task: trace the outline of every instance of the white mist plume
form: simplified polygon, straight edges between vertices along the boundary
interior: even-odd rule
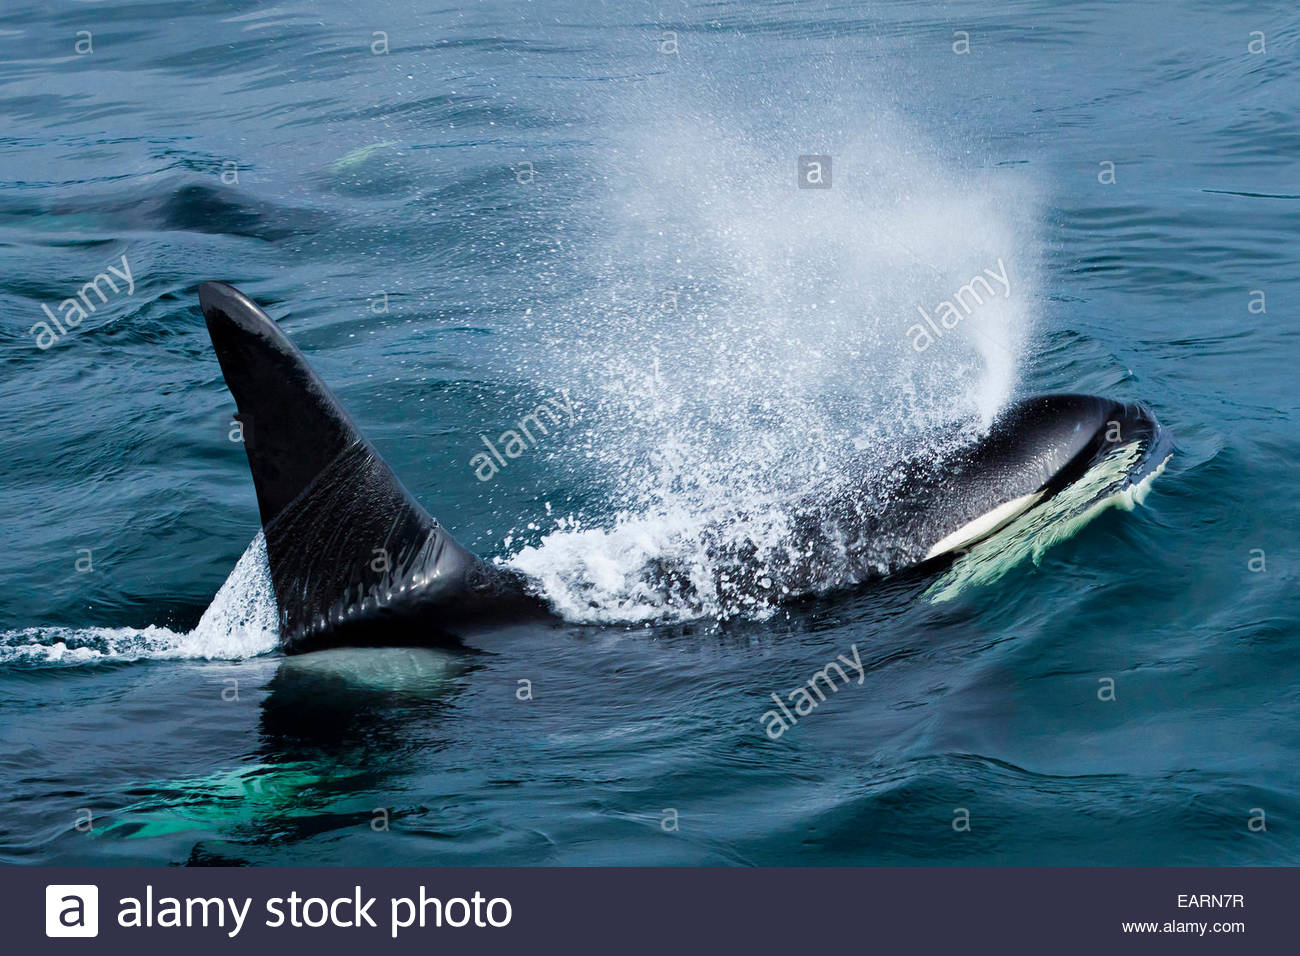
[[[710,525],[742,515],[727,532],[759,550],[788,546],[784,507],[795,494],[834,487],[850,458],[891,460],[901,442],[915,442],[956,421],[985,427],[1013,391],[1035,299],[1036,244],[1017,222],[1032,221],[1032,191],[1007,171],[991,176],[955,171],[889,113],[877,111],[848,133],[807,126],[762,134],[730,121],[727,109],[689,111],[678,102],[672,111],[650,111],[612,132],[613,144],[598,157],[605,182],[581,217],[592,229],[573,257],[588,293],[552,314],[553,346],[536,366],[548,381],[580,382],[590,435],[586,452],[609,478],[620,512],[597,529],[564,524],[510,562],[538,579],[558,610],[574,619],[631,621],[747,611],[726,605],[704,538]],[[1003,263],[1010,292],[988,297],[921,353],[907,330],[977,276]],[[665,607],[662,593],[646,576],[647,561],[682,566],[699,598],[692,609]],[[797,188],[797,156],[810,153],[831,155],[830,189]]]

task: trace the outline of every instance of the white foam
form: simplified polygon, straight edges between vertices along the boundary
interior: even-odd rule
[[[506,563],[532,577],[557,614],[572,622],[604,624],[679,621],[702,617],[726,617],[741,611],[760,617],[772,612],[769,601],[730,598],[722,592],[706,529],[716,525],[716,515],[679,509],[640,515],[621,514],[611,528],[585,529],[570,527],[545,536],[538,545],[522,549]],[[777,512],[749,516],[728,526],[729,537],[754,542],[761,562],[764,550],[779,546],[787,537],[785,515]],[[672,589],[659,585],[649,570],[657,561],[671,566],[683,582]]]
[[[194,629],[184,633],[152,625],[141,628],[115,627],[72,628],[51,626],[0,632],[0,664],[63,664],[150,659],[238,660],[256,656],[274,649],[278,642],[277,612],[263,537],[260,532],[247,548]]]

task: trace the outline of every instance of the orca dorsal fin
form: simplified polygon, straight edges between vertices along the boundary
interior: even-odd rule
[[[494,570],[454,541],[407,491],[288,337],[252,300],[228,284],[207,281],[199,287],[200,304],[223,373],[244,424],[244,444],[255,485],[279,615],[282,646],[290,652],[346,643],[403,643],[392,622],[455,603],[461,612],[466,594],[481,595]],[[440,616],[425,614],[417,640],[436,634]]]
[[[227,385],[236,400],[263,525],[268,525],[346,449],[364,440],[355,424],[285,333],[258,305],[231,285],[207,281],[199,286],[200,305]]]

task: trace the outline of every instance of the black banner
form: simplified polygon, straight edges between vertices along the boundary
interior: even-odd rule
[[[974,946],[979,952],[1126,953],[1202,952],[1269,953],[1293,951],[1300,874],[1290,869],[1133,868],[1033,869],[1026,868],[600,869],[54,868],[0,869],[5,951],[14,953],[96,951],[152,953],[278,952],[283,945],[312,946],[311,953],[353,952],[358,945],[428,952],[516,953],[538,945],[579,953],[801,952],[830,945],[885,952],[887,947],[922,953]]]

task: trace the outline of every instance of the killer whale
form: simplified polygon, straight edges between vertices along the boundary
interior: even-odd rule
[[[285,333],[254,301],[229,284],[213,281],[199,285],[200,306],[225,380],[236,401],[262,523],[283,651],[292,654],[334,646],[454,643],[480,629],[555,618],[543,596],[525,574],[484,560],[463,547],[409,493]],[[1088,395],[1056,393],[1009,403],[977,441],[957,442],[943,455],[903,454],[885,474],[873,474],[870,489],[843,482],[835,493],[806,496],[790,510],[801,557],[756,568],[734,544],[717,544],[720,588],[739,595],[772,596],[774,575],[781,579],[780,593],[799,594],[825,556],[834,553],[840,582],[855,582],[941,565],[1064,489],[1122,448],[1141,452],[1120,483],[1135,484],[1156,468],[1165,445],[1162,429],[1147,406]],[[662,587],[690,591],[672,567],[650,569]]]

